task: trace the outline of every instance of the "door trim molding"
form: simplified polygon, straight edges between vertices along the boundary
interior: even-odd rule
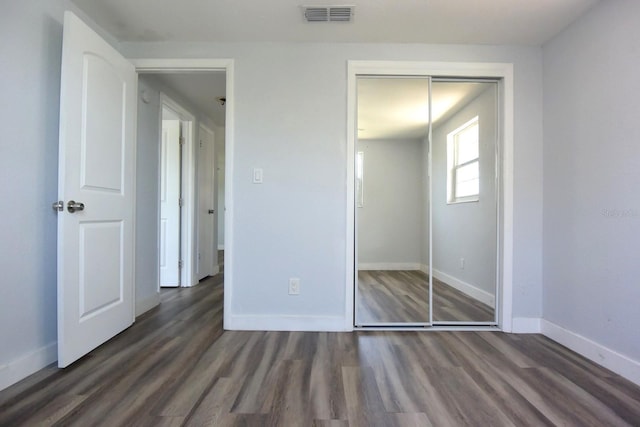
[[[233,214],[234,210],[233,178],[234,152],[234,113],[235,109],[234,100],[234,59],[228,58],[209,59],[203,58],[128,58],[138,73],[200,72],[213,71],[225,71],[226,76],[225,133],[225,213],[225,268],[224,291],[224,314],[223,325],[230,325],[233,292],[234,234]]]
[[[499,130],[502,137],[502,204],[499,214],[501,236],[499,240],[500,282],[496,295],[499,327],[505,332],[512,332],[513,280],[513,183],[514,105],[513,63],[452,62],[390,61],[352,61],[347,62],[347,164],[346,239],[345,316],[345,330],[354,330],[354,318],[355,262],[356,258],[355,249],[355,153],[357,106],[357,93],[356,76],[361,74],[448,77],[496,78],[501,79],[501,96],[499,103],[502,121]]]

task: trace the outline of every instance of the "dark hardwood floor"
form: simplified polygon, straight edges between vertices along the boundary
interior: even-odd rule
[[[336,333],[222,331],[222,275],[218,275],[193,288],[164,290],[161,305],[137,319],[133,326],[64,371],[50,366],[0,393],[0,426],[70,425],[75,426],[222,426],[241,425],[272,426],[605,426],[640,425],[640,388],[540,335],[514,335],[495,332],[370,332]]]
[[[358,323],[386,322],[391,323],[425,323],[429,321],[428,275],[421,271],[395,271],[362,270],[358,271]],[[434,278],[433,288],[434,322],[491,322],[495,320],[494,309],[470,297],[439,280]]]

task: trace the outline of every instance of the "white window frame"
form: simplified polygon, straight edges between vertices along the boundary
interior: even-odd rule
[[[479,186],[478,193],[461,197],[456,197],[457,171],[461,168],[476,163],[478,164],[478,179],[480,182],[479,123],[479,116],[476,116],[451,132],[447,134],[447,169],[448,173],[447,178],[447,204],[452,204],[472,202],[479,202]],[[460,164],[457,159],[458,155],[457,151],[457,136],[472,126],[476,126],[478,130],[478,157],[472,159]]]

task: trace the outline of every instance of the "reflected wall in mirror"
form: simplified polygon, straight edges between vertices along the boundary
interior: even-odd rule
[[[429,322],[429,284],[424,261],[428,248],[428,191],[426,167],[428,150],[427,141],[429,118],[429,78],[376,78],[358,78],[358,133],[356,153],[361,153],[362,168],[361,179],[356,178],[356,188],[362,191],[362,203],[358,203],[361,194],[356,194],[357,264],[356,325],[424,324]]]
[[[437,108],[444,112],[440,117],[435,117],[432,126],[432,228],[433,323],[456,323],[495,322],[496,317],[498,201],[497,158],[497,82],[485,82],[436,81],[432,82],[434,115]],[[453,93],[464,94],[458,102],[447,107]]]

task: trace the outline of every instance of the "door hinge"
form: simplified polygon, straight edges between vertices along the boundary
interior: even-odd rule
[[[179,207],[183,207],[184,203],[184,202],[183,198],[179,198],[178,202],[179,206]]]
[[[179,140],[179,145],[181,145],[181,146],[185,144],[185,139],[184,137],[180,137]]]
[[[178,265],[179,269],[182,269],[183,267],[183,261],[181,260],[179,260]]]

